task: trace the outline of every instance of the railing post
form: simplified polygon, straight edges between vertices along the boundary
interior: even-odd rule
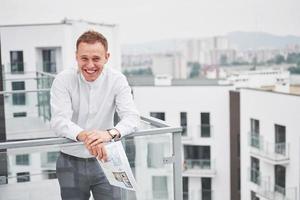
[[[7,163],[7,158],[6,149],[2,149],[4,150],[0,150],[0,185],[3,184],[7,184],[8,170]],[[5,119],[4,94],[1,94],[0,97],[0,142],[2,142],[6,141],[6,134]],[[0,39],[0,91],[3,91],[3,84],[4,84],[2,63],[1,54],[1,37]]]
[[[183,196],[182,189],[182,168],[181,151],[182,147],[181,140],[181,133],[179,132],[173,132],[173,154],[175,158],[174,160],[173,167],[174,186],[174,200],[182,200]]]

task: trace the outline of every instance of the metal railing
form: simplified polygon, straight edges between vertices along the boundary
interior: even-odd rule
[[[269,200],[294,200],[298,199],[297,190],[297,188],[295,187],[289,187],[287,188],[277,185],[273,182],[272,182],[270,177],[266,177],[262,178],[260,186],[259,186],[257,191],[257,195]]]
[[[202,138],[208,138],[212,137],[212,134],[213,126],[209,124],[200,124],[199,126],[198,124],[199,136]]]
[[[150,128],[140,128],[137,132],[124,136],[122,139],[125,151],[130,142],[127,141],[133,141],[136,152],[143,152],[139,158],[128,155],[129,162],[134,163],[139,163],[135,168],[135,174],[138,185],[145,187],[143,192],[136,194],[137,199],[145,200],[148,199],[165,199],[160,197],[165,197],[166,192],[168,192],[167,199],[182,200],[182,178],[181,174],[182,170],[181,165],[181,133],[182,129],[179,127],[170,127],[162,121],[153,118],[141,117],[142,122],[151,126]],[[27,185],[29,184],[33,185],[37,183],[34,180],[38,177],[44,177],[39,184],[43,186],[44,182],[48,187],[57,187],[57,183],[55,186],[51,186],[48,179],[55,179],[55,163],[51,163],[48,165],[43,165],[42,161],[39,166],[43,168],[38,170],[34,168],[32,173],[28,174],[17,174],[16,171],[22,172],[23,168],[16,166],[9,165],[8,168],[7,174],[0,176],[1,182],[6,184],[0,185],[0,198],[4,197],[9,198],[11,194],[13,199],[24,199],[24,197],[15,197],[12,191],[16,192],[26,190],[26,187],[29,191],[33,189]],[[25,152],[29,149],[35,149],[28,151],[35,153],[38,151],[45,151],[42,149],[51,149],[51,147],[59,147],[74,145],[81,145],[81,142],[75,142],[65,138],[60,138],[55,137],[51,138],[34,139],[0,142],[0,155],[1,167],[5,160],[9,163],[9,160],[12,159],[11,154],[16,154],[13,152]],[[171,147],[171,151],[165,154],[162,161],[164,164],[163,168],[156,169],[144,167],[142,159],[145,155],[146,151],[138,148],[145,148],[141,145],[151,141],[153,142],[160,141],[162,140],[169,141],[167,145]],[[162,196],[155,191],[151,189],[152,184],[144,185],[146,181],[144,181],[146,173],[150,176],[153,171],[157,171],[157,174],[166,173],[170,175],[168,179],[172,186],[170,191],[161,191]],[[130,196],[127,191],[122,191],[122,199],[130,199]],[[37,194],[28,196],[28,199],[37,199],[42,197],[32,198]],[[143,196],[143,194],[149,193],[149,190],[152,196]],[[57,191],[52,188],[48,191]],[[39,189],[36,184],[34,188]],[[14,180],[11,184],[9,180]],[[17,189],[12,190],[13,186]],[[40,155],[34,158],[41,157]],[[57,197],[57,194],[52,197]],[[5,157],[10,159],[5,159]]]
[[[265,141],[262,136],[259,135],[254,133],[249,133],[249,144],[252,148],[251,149],[251,153],[253,153],[256,155],[260,156],[266,160],[266,161],[270,161],[272,164],[276,164],[276,163],[280,164],[287,163],[289,160],[289,144],[287,143],[273,143]]]
[[[258,170],[254,168],[249,168],[249,180],[254,183],[258,185],[262,184],[261,183],[261,172]]]

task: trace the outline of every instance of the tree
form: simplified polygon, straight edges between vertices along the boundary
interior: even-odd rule
[[[300,53],[289,53],[287,57],[286,62],[292,64],[292,63],[295,64],[299,62],[300,62]]]
[[[196,62],[190,62],[189,61],[188,66],[191,67],[190,78],[199,77],[200,71],[201,66],[200,63]]]
[[[278,64],[276,65],[281,64],[286,61],[285,60],[285,59],[283,55],[276,55],[275,60],[275,64]]]
[[[228,59],[226,55],[221,55],[220,62],[221,65],[228,65]]]

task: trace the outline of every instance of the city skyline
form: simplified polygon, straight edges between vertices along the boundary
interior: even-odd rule
[[[300,14],[298,11],[300,7],[300,2],[296,0],[281,1],[279,0],[272,1],[246,0],[242,1],[234,0],[225,1],[215,0],[207,2],[192,0],[187,1],[179,0],[166,0],[162,2],[157,0],[148,1],[146,0],[128,0],[120,2],[116,0],[108,1],[91,0],[83,5],[81,1],[72,1],[68,0],[62,1],[55,0],[51,1],[45,1],[29,0],[25,2],[17,0],[1,0],[0,17],[0,25],[32,23],[41,23],[58,22],[65,18],[76,19],[82,19],[95,22],[113,23],[120,25],[120,40],[121,44],[141,43],[151,41],[177,38],[200,37],[204,37],[216,35],[224,35],[229,32],[236,31],[265,32],[281,36],[290,35],[300,36]]]

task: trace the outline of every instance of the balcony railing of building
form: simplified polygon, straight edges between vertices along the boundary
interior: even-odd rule
[[[47,199],[51,200],[59,199],[60,194],[58,182],[56,178],[56,159],[59,154],[60,148],[71,145],[84,145],[81,143],[71,141],[65,138],[57,138],[49,126],[50,114],[49,85],[50,87],[55,76],[45,73],[37,73],[36,84],[37,89],[0,92],[0,97],[4,97],[6,140],[0,142],[0,199],[20,199],[24,200]],[[122,190],[121,195],[123,200],[136,199],[146,200],[161,199],[168,199],[182,200],[182,186],[181,133],[182,129],[179,127],[171,127],[163,121],[148,117],[142,117],[140,126],[137,132],[133,133],[122,138],[122,142],[127,156],[138,186],[138,192],[131,192],[126,190]],[[12,103],[10,96],[16,93],[26,93],[26,106],[16,108]],[[164,147],[160,155],[154,154],[147,150],[148,144],[156,144],[163,143]],[[159,159],[159,164],[154,167],[148,165],[147,160],[153,160],[157,161]],[[158,192],[157,184],[153,184],[155,180],[160,187]],[[14,115],[17,113],[22,113],[22,115]]]
[[[249,144],[251,148],[250,152],[254,155],[258,156],[268,162],[272,164],[288,164],[289,162],[289,144],[287,143],[274,143],[268,142],[263,139],[263,137],[258,134],[253,133],[249,133]]]
[[[185,192],[183,192],[183,200],[216,200],[213,197],[213,190],[205,189],[201,189],[203,190],[192,190]]]
[[[196,125],[182,126],[183,130],[182,135],[182,139],[188,141],[194,139],[198,139],[211,138],[213,135],[213,126],[208,124],[203,124],[201,125]]]
[[[147,200],[160,199],[171,199],[182,200],[181,151],[181,128],[169,127],[157,120],[142,117],[143,122],[138,131],[122,138],[122,142],[139,188],[139,190],[135,193],[123,190],[121,194],[122,200],[137,199]],[[10,140],[0,143],[0,160],[1,164],[0,189],[0,198],[25,200],[46,199],[59,199],[59,188],[55,170],[56,159],[60,148],[70,145],[83,145],[80,143],[71,141],[67,139],[51,137],[52,138],[34,139]],[[162,140],[167,147],[167,150],[163,152],[162,161],[163,165],[154,169],[147,165],[147,157],[152,156],[145,150],[145,146],[150,143],[154,143]],[[163,177],[166,181],[160,182],[161,190],[159,191],[155,190],[153,184],[153,177]]]
[[[12,75],[13,74],[24,74],[24,69],[25,63],[23,62],[14,62],[12,63],[8,63],[8,66],[10,67],[8,67]]]
[[[200,124],[202,125],[198,125],[199,135],[201,138],[211,138],[212,136],[213,126],[209,124]]]
[[[249,168],[249,181],[258,185],[262,184],[261,183],[261,172],[258,170],[254,168]]]
[[[271,181],[270,177],[263,177],[261,183],[256,192],[258,197],[259,197],[270,200],[295,200],[299,198],[297,194],[297,188],[295,187],[291,187],[285,188],[275,184],[271,182]]]
[[[212,177],[216,175],[215,165],[215,161],[210,159],[185,159],[183,165],[183,176],[187,176],[204,177],[202,176]]]

